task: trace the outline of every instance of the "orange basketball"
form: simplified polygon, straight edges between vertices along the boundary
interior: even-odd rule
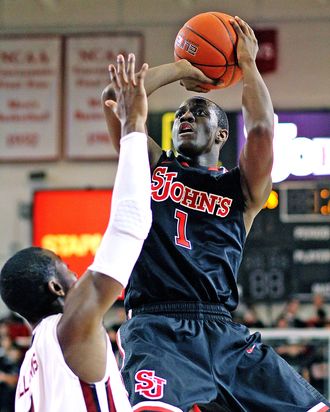
[[[223,88],[236,84],[241,79],[242,75],[241,71],[238,65],[236,52],[237,40],[237,35],[229,20],[234,18],[232,16],[219,12],[206,12],[195,16],[186,22],[177,35],[175,41],[174,52],[175,60],[186,59],[202,71],[210,78],[218,80],[219,78],[224,82],[218,86],[202,85],[208,89]]]

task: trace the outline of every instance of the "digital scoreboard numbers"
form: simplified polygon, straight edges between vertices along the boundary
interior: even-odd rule
[[[280,186],[281,199],[282,199],[280,206],[280,217],[283,222],[329,222],[330,225],[330,178],[328,182],[323,183],[319,182],[306,182],[302,181],[298,182],[292,182],[282,183]]]
[[[279,221],[279,207],[272,209],[263,209],[256,218],[253,225],[246,242],[243,258],[240,268],[238,282],[241,287],[243,300],[250,302],[257,302],[278,301],[285,300],[290,293],[291,286],[290,279],[290,269],[292,266],[292,255],[290,252],[288,239],[291,237],[290,229],[285,225]]]
[[[330,183],[291,182],[287,184],[282,184],[277,192],[279,197],[279,206],[272,210],[263,209],[256,218],[246,242],[244,255],[239,274],[239,283],[241,287],[243,299],[249,302],[264,302],[283,301],[294,295],[308,301],[313,293],[323,293],[330,299]]]

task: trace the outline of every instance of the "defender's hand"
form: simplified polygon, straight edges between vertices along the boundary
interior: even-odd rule
[[[134,54],[129,54],[128,58],[127,69],[123,55],[118,55],[117,60],[117,68],[113,65],[109,66],[111,80],[116,97],[116,102],[112,100],[108,100],[104,103],[113,110],[121,123],[122,131],[122,135],[125,135],[133,131],[145,132],[145,124],[147,117],[148,106],[147,102],[147,98],[144,86],[144,81],[146,73],[148,69],[148,65],[145,62],[139,72],[135,74],[135,58]]]

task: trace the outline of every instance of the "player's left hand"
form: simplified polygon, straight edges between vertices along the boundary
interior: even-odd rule
[[[199,69],[190,63],[188,60],[182,59],[180,62],[181,76],[180,85],[186,88],[186,90],[191,91],[202,93],[206,93],[210,91],[209,89],[203,86],[203,84],[208,85],[206,84],[215,85],[220,84],[216,81],[208,77]]]
[[[210,91],[210,90],[203,88],[200,82],[193,80],[189,79],[191,80],[180,80],[180,85],[184,87],[188,91],[190,91],[202,93],[206,93]]]
[[[238,37],[237,50],[237,57],[240,68],[246,63],[255,62],[258,50],[258,43],[253,30],[246,22],[237,16],[230,21]]]

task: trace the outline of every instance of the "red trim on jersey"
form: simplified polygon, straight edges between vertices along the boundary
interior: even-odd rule
[[[97,395],[95,385],[91,384],[89,384],[80,380],[80,383],[85,403],[87,411],[88,412],[101,412],[100,406],[99,404]]]
[[[193,408],[193,412],[201,412],[200,408],[196,405],[194,405]]]
[[[110,383],[110,376],[105,384],[105,387],[106,391],[108,404],[109,410],[111,412],[116,412],[116,408],[114,402],[113,396]]]
[[[122,346],[121,342],[120,329],[119,329],[116,335],[116,341],[119,351],[119,353],[122,359],[122,365],[121,369],[122,369],[125,361],[125,352]],[[132,318],[130,316],[131,309],[128,313],[128,319]]]
[[[211,171],[220,171],[221,168],[219,168],[216,166],[215,166],[208,167],[208,170]],[[183,161],[179,163],[181,164],[181,165],[185,167],[190,167],[190,166],[187,162]],[[167,161],[163,162],[161,163],[171,163],[169,162],[165,162]]]
[[[326,406],[323,406],[320,410],[319,408],[318,412],[324,412],[329,410],[330,408],[329,407],[325,405]]]
[[[173,409],[169,409],[162,407],[158,406],[154,406],[150,405],[151,406],[144,406],[137,408],[139,409],[134,409],[134,412],[150,411],[161,412],[173,412]]]
[[[31,395],[31,406],[29,412],[35,412],[33,400],[32,396]]]

